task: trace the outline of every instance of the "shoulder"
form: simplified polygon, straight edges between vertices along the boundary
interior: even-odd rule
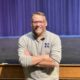
[[[49,31],[47,31],[47,40],[48,40],[53,44],[61,44],[61,40],[59,35],[56,34]]]
[[[55,39],[60,38],[59,35],[56,34],[52,32],[48,31],[46,31],[47,37],[51,39]]]
[[[19,40],[27,40],[28,38],[32,38],[32,32],[28,32],[30,33],[27,33],[19,37]]]

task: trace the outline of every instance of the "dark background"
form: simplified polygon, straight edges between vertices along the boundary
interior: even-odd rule
[[[80,64],[80,37],[62,37],[61,35],[62,47],[62,58],[61,63],[64,64]],[[19,63],[18,60],[18,55],[17,51],[18,47],[17,42],[18,44],[18,37],[13,38],[9,37],[11,38],[1,38],[0,41],[0,46],[1,44],[0,49],[0,63],[5,63],[14,64],[17,63],[15,64]]]

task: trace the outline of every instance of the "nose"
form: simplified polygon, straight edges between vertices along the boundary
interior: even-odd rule
[[[40,22],[37,22],[36,25],[39,26],[40,26]]]

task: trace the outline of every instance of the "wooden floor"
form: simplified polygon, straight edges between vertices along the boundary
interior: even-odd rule
[[[21,66],[22,65],[14,64],[0,64],[0,80],[24,80],[24,77],[23,70]],[[61,64],[60,67],[60,73],[59,71],[60,75],[60,80],[80,80],[80,64]]]

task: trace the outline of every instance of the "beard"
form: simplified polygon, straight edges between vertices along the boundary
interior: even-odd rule
[[[37,38],[38,37],[41,36],[45,30],[43,28],[39,27],[37,29],[36,27],[33,31],[33,32]]]

